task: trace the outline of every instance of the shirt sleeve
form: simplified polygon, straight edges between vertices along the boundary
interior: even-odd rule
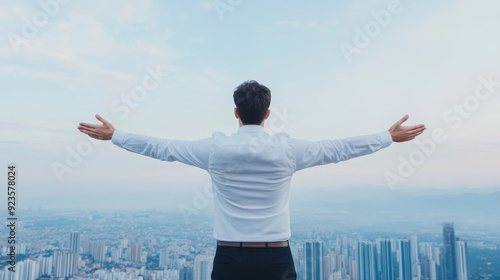
[[[164,161],[178,161],[182,163],[198,167],[207,170],[212,138],[208,138],[194,141],[186,141],[166,139],[162,139],[154,137],[128,133],[120,130],[115,130],[112,137],[112,143],[117,146],[132,152],[157,159]]]
[[[353,137],[337,140],[332,140],[310,141],[290,138],[292,148],[294,153],[295,161],[295,170],[297,171],[305,168],[348,160],[349,159],[373,153],[392,144],[392,137],[388,131],[384,131],[376,134],[370,135]]]

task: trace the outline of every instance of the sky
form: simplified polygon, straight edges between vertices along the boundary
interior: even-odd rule
[[[119,207],[152,207],[151,197],[166,197],[154,207],[178,207],[179,203],[193,206],[197,196],[202,196],[210,179],[205,171],[177,163],[167,163],[126,152],[109,142],[92,141],[77,130],[78,122],[96,122],[94,115],[99,114],[112,122],[117,129],[169,139],[194,140],[209,137],[214,130],[232,134],[239,128],[233,113],[232,90],[243,81],[256,80],[272,90],[271,116],[265,127],[272,133],[285,132],[294,137],[313,140],[330,139],[376,133],[385,130],[406,114],[410,114],[409,125],[423,123],[428,129],[417,141],[393,145],[375,154],[334,165],[321,166],[298,172],[291,183],[294,190],[340,188],[357,185],[374,185],[394,191],[467,188],[479,191],[500,186],[500,69],[499,2],[494,0],[391,1],[247,1],[243,0],[195,1],[74,1],[69,0],[13,1],[1,0],[0,21],[0,156],[2,181],[7,182],[7,165],[16,164],[20,207],[101,207],[107,204]]]

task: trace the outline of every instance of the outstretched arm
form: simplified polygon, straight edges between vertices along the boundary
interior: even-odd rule
[[[392,126],[389,129],[393,142],[404,142],[412,140],[419,135],[424,132],[426,128],[425,125],[421,124],[412,126],[402,126],[402,124],[408,120],[409,116],[405,115],[402,119],[397,122]]]
[[[401,126],[409,117],[406,115],[387,130],[376,134],[352,137],[343,139],[333,140],[310,141],[295,139],[291,139],[291,143],[295,154],[296,163],[295,170],[299,170],[313,166],[339,162],[366,155],[373,153],[392,144],[394,142],[401,142],[410,141],[422,133],[426,129],[424,125]]]
[[[101,115],[96,114],[95,117],[102,123],[101,125],[97,125],[85,123],[80,123],[78,127],[79,130],[83,133],[84,133],[93,138],[101,140],[111,140],[115,129],[112,124],[100,116]]]
[[[95,117],[103,124],[98,125],[85,123],[80,123],[78,129],[82,132],[93,138],[101,140],[111,140],[117,146],[132,152],[164,161],[178,161],[183,163],[201,168],[206,170],[208,166],[208,157],[212,141],[213,139],[209,138],[193,141],[185,141],[169,139],[162,139],[154,137],[128,133],[114,128],[112,124],[97,114]]]

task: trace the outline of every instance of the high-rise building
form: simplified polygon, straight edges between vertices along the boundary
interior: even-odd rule
[[[352,260],[352,258],[349,262],[349,266],[348,273],[347,273],[350,277],[350,279],[355,279],[357,280],[358,278],[357,264],[356,260]]]
[[[185,267],[187,266],[180,268],[179,276],[179,280],[193,280],[193,268],[191,267]]]
[[[14,280],[15,273],[12,273],[12,272],[8,270],[9,266],[5,266],[1,273],[0,274],[0,279],[7,280]]]
[[[24,276],[21,278],[19,279],[32,280],[36,280],[39,276],[39,262],[35,260],[31,260],[29,259],[24,261],[25,265],[24,270]]]
[[[69,249],[70,253],[74,253],[79,254],[80,252],[80,233],[78,232],[72,232],[70,235],[70,242]]]
[[[363,241],[359,241],[357,245],[357,260],[358,276],[357,274],[359,280],[373,280],[377,279],[376,260],[376,252],[374,244],[371,242]]]
[[[341,273],[341,277],[344,278],[346,277],[349,264],[345,255],[341,254],[337,254],[336,256],[335,269]]]
[[[121,240],[121,247],[123,248],[127,248],[128,246],[129,241],[127,240],[129,239],[125,238]]]
[[[435,261],[436,255],[439,260],[439,253],[435,252],[436,247],[433,243],[425,242],[421,242],[419,245],[419,250],[420,270],[422,279],[436,280],[437,275],[436,274],[436,259]]]
[[[329,254],[324,257],[324,275],[327,280],[337,269],[336,268],[336,255]]]
[[[162,248],[159,253],[159,266],[163,268],[166,267],[167,267],[169,260],[170,256],[168,248]]]
[[[122,250],[120,246],[114,246],[114,247],[109,249],[110,256],[112,260],[116,261],[122,258]]]
[[[457,276],[457,280],[468,280],[468,274],[467,253],[467,242],[459,239],[457,239],[456,242],[456,260]]]
[[[380,279],[383,280],[394,280],[393,267],[393,260],[392,251],[391,240],[381,240],[380,243]]]
[[[95,261],[100,262],[104,262],[106,259],[106,254],[108,250],[107,246],[99,243],[93,242],[89,242],[91,243],[84,243],[83,249],[83,253],[86,254],[90,254],[94,260]]]
[[[324,280],[324,270],[323,266],[324,262],[323,245],[323,241],[305,241],[304,244],[304,280]]]
[[[440,255],[441,257],[441,251],[439,247],[434,247],[433,250],[433,260],[435,260],[437,266],[441,266],[441,260]]]
[[[63,278],[66,277],[70,277],[78,272],[79,254],[71,253],[67,251],[53,251],[54,267],[54,276]]]
[[[34,280],[38,278],[38,270],[39,266],[38,261],[28,259],[28,260],[21,261],[17,263],[16,264],[16,268],[14,274],[10,271],[8,272],[14,276],[13,278],[7,278],[5,279],[22,280]]]
[[[412,275],[413,279],[420,279],[421,277],[421,271],[418,254],[418,243],[417,236],[413,234],[410,238],[411,255],[412,271]]]
[[[455,241],[456,241],[454,229],[454,223],[443,223],[443,279],[450,280],[457,280],[456,251],[455,253],[456,247]]]
[[[141,262],[142,246],[142,245],[138,243],[131,245],[130,261],[135,262]]]
[[[213,258],[212,256],[202,255],[198,255],[197,257],[196,255],[194,262],[193,275],[193,279],[196,280],[210,280],[213,266]]]
[[[431,260],[430,263],[429,276],[429,280],[435,280],[437,279],[436,266],[436,262],[433,260]]]
[[[50,257],[41,257],[39,263],[40,263],[39,268],[39,276],[51,276],[52,274],[53,259],[52,256],[48,256]]]
[[[400,239],[399,242],[399,279],[402,280],[412,280],[412,272],[411,251],[411,245],[409,240],[405,239]]]
[[[15,245],[15,251],[17,255],[24,254],[26,254],[26,248],[27,248],[26,244],[22,243],[19,244],[18,243],[16,247]]]

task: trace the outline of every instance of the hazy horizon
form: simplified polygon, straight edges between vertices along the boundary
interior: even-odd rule
[[[167,163],[133,154],[118,148],[109,142],[97,144],[77,130],[78,122],[98,123],[94,116],[97,112],[112,122],[117,129],[164,138],[191,140],[209,137],[215,130],[233,134],[239,126],[233,115],[232,90],[243,81],[255,79],[272,90],[271,118],[265,125],[270,132],[286,132],[293,137],[315,140],[376,133],[385,130],[406,114],[411,115],[408,124],[426,123],[427,131],[414,142],[394,145],[372,155],[337,164],[312,168],[296,173],[291,183],[294,191],[307,191],[308,186],[323,190],[355,185],[379,186],[387,191],[425,191],[429,188],[452,192],[461,187],[479,192],[497,188],[500,183],[500,71],[500,39],[497,35],[499,1],[373,1],[369,3],[318,1],[314,4],[279,1],[233,1],[231,6],[224,1],[177,2],[173,1],[61,1],[49,6],[26,1],[2,1],[0,32],[3,39],[0,49],[0,79],[1,87],[0,116],[0,179],[7,181],[6,166],[17,165],[18,206],[92,204],[79,198],[114,194],[125,197],[136,207],[148,208],[148,201],[135,199],[148,194],[178,203],[187,203],[211,181],[207,172],[177,163]]]

